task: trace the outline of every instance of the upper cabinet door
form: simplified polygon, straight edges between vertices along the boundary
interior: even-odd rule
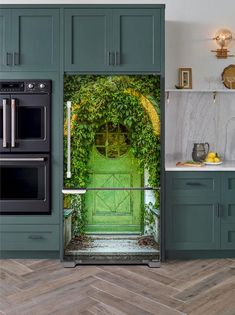
[[[59,41],[59,9],[40,9],[16,9],[12,10],[12,56],[13,64],[12,71],[51,71],[59,69],[59,48],[60,50]]]
[[[163,27],[164,23],[163,10],[159,9],[119,9],[113,10],[114,26],[114,43],[115,65],[115,71],[148,71],[159,72],[161,71],[162,55],[162,48],[164,44],[163,37],[164,39],[164,31]]]
[[[110,47],[110,39],[112,35],[111,14],[111,10],[103,9],[67,9],[65,12],[65,71],[82,71],[87,72],[91,71],[96,72],[109,70],[111,63],[113,62]]]
[[[10,14],[11,10],[9,9],[0,9],[0,71],[6,71],[11,70],[11,62],[10,43],[10,38],[11,40],[10,31]]]

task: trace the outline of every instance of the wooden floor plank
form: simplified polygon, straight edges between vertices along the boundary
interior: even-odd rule
[[[162,263],[161,268],[151,269],[145,266],[80,266],[73,269],[64,268],[60,262],[55,260],[4,260],[0,262],[0,315],[106,315],[180,315],[184,314],[191,315],[235,315],[235,259],[227,259],[195,260],[187,261],[174,260]]]

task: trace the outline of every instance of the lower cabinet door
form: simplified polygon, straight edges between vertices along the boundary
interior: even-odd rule
[[[59,225],[5,225],[0,227],[0,250],[3,251],[54,251],[59,250]]]
[[[166,246],[168,250],[193,250],[216,249],[220,249],[220,221],[218,205],[217,203],[197,202],[198,203],[192,202],[193,203],[187,202],[178,203],[170,202],[167,203],[166,228]]]
[[[222,224],[221,227],[221,249],[228,250],[230,249],[235,250],[235,223],[231,223],[233,224]]]

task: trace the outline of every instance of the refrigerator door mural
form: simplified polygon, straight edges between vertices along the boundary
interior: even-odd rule
[[[147,263],[159,260],[160,246],[160,226],[159,222],[160,214],[160,78],[154,75],[106,76],[91,76],[67,75],[64,81],[65,96],[64,115],[64,252],[66,260],[74,260],[80,263]]]

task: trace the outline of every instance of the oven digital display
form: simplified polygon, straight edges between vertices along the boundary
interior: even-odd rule
[[[11,91],[15,91],[15,90],[19,91],[23,91],[24,89],[24,83],[20,82],[3,82],[1,83],[0,84],[0,88],[3,92],[4,90]]]

